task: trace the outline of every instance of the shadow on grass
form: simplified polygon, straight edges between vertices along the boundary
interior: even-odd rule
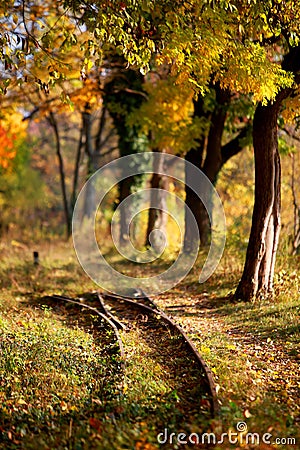
[[[147,382],[145,366],[132,368],[129,370],[140,370],[140,376],[134,376],[134,394],[129,391],[127,396],[120,388],[121,376],[119,361],[112,352],[109,343],[111,335],[104,338],[105,327],[98,329],[95,316],[79,310],[74,305],[57,301],[50,297],[40,297],[35,294],[31,296],[27,296],[27,300],[20,302],[24,306],[49,312],[63,322],[64,326],[71,328],[80,327],[95,337],[95,341],[104,351],[107,366],[99,376],[105,378],[108,367],[110,372],[104,391],[98,392],[91,386],[90,396],[73,411],[59,411],[59,404],[65,406],[67,401],[62,398],[60,403],[55,406],[55,414],[51,415],[51,410],[43,412],[37,407],[32,407],[29,412],[24,406],[24,412],[13,412],[9,421],[4,416],[0,421],[4,441],[5,449],[24,449],[43,450],[47,448],[68,449],[111,449],[148,448],[147,443],[151,442],[151,448],[158,448],[156,436],[167,428],[169,432],[187,431],[189,426],[186,408],[183,412],[177,398],[184,393],[177,392],[170,387],[162,389],[146,386],[154,382],[149,378]],[[152,352],[148,355],[154,360],[156,365],[160,363],[157,353]],[[207,415],[201,421],[203,427],[207,425]],[[174,341],[174,362],[178,347]],[[166,444],[164,448],[175,448]],[[33,402],[39,402],[33,396]],[[164,358],[171,357],[167,353]]]
[[[178,308],[173,307],[165,308],[174,316],[179,318],[182,316],[187,317],[196,317],[200,314],[208,319],[216,317],[225,318],[229,333],[237,335],[242,339],[249,341],[250,334],[252,342],[257,342],[270,339],[284,345],[287,341],[292,340],[299,344],[300,338],[300,326],[299,322],[300,304],[287,305],[283,308],[278,308],[276,304],[270,303],[261,304],[234,302],[231,297],[220,297],[212,298],[206,297],[189,306],[189,305],[178,306]],[[293,316],[292,324],[290,317]]]

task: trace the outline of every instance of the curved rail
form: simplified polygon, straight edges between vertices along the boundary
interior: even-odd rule
[[[121,364],[124,365],[125,357],[125,353],[123,344],[118,328],[124,329],[124,325],[122,324],[110,314],[109,316],[104,313],[102,313],[96,308],[81,302],[73,300],[71,298],[59,295],[54,295],[47,297],[52,299],[64,301],[75,305],[82,308],[82,307],[87,309],[91,311],[99,316],[108,323],[113,330],[115,334],[118,344],[120,351],[120,355],[122,362]]]
[[[171,318],[166,314],[150,299],[145,294],[138,296],[149,304],[151,304],[151,306],[146,305],[138,301],[123,297],[110,294],[99,294],[99,297],[114,302],[125,303],[132,308],[135,308],[143,311],[147,314],[151,314],[153,317],[157,316],[170,326],[174,330],[181,335],[187,347],[194,357],[199,367],[204,373],[207,388],[210,398],[210,410],[213,417],[217,414],[219,407],[217,396],[216,387],[212,373],[208,366],[198,351],[193,343],[189,338],[181,327]]]
[[[121,363],[121,367],[125,369],[125,352],[121,336],[118,330],[125,330],[126,326],[115,317],[107,308],[105,303],[113,303],[121,308],[125,306],[127,315],[133,309],[140,311],[145,315],[151,315],[151,319],[157,321],[158,327],[162,326],[161,321],[168,325],[168,327],[181,337],[186,348],[193,357],[201,373],[201,382],[204,382],[205,390],[208,396],[211,417],[216,417],[219,409],[216,388],[212,373],[208,366],[196,348],[194,344],[186,334],[184,330],[170,317],[155,304],[154,301],[141,291],[136,297],[139,301],[111,294],[96,292],[81,295],[79,301],[60,295],[54,295],[47,297],[54,300],[58,300],[66,302],[88,310],[94,313],[103,319],[113,329],[120,351]],[[95,307],[81,301],[82,298],[97,304],[101,312]],[[120,313],[118,313],[123,319],[125,314]]]

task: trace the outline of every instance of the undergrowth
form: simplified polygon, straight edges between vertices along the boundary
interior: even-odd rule
[[[0,449],[158,449],[157,435],[167,429],[172,432],[177,399],[162,365],[152,360],[146,347],[141,346],[138,335],[132,331],[123,335],[128,357],[125,375],[120,372],[118,362],[102,348],[101,341],[88,328],[71,323],[66,316],[55,309],[44,306],[39,301],[44,295],[63,294],[72,297],[96,288],[80,268],[69,244],[47,242],[33,249],[21,242],[1,243],[0,288],[1,301],[0,316],[0,400]],[[245,422],[248,430],[261,436],[270,432],[272,443],[278,438],[299,438],[299,341],[299,297],[300,279],[297,269],[300,259],[279,257],[276,273],[274,298],[250,304],[230,302],[228,295],[236,288],[242,267],[242,257],[230,248],[225,254],[217,271],[203,286],[198,283],[199,268],[197,264],[186,279],[171,291],[157,297],[155,301],[182,325],[195,343],[214,374],[220,403],[220,414],[206,425],[206,430],[220,437],[222,433],[236,432],[238,422]],[[257,447],[244,443],[242,434],[238,434],[239,441],[232,445],[227,441],[216,447],[222,449],[237,448],[297,448],[297,445],[270,445],[263,442]],[[32,250],[40,251],[40,266],[35,266],[32,260]],[[161,445],[162,448],[180,448],[174,439],[172,445]],[[195,433],[204,431],[196,423],[191,429]],[[136,265],[132,265],[132,271],[136,273]]]

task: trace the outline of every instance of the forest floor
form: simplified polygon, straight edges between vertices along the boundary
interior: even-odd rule
[[[122,336],[129,357],[126,370],[126,390],[115,376],[114,361],[103,357],[103,353],[91,334],[80,326],[70,326],[67,317],[46,306],[37,308],[37,301],[46,295],[57,294],[75,297],[81,293],[94,291],[97,287],[85,274],[78,263],[71,244],[45,240],[34,248],[25,242],[11,240],[0,243],[0,355],[0,449],[125,449],[190,448],[173,435],[172,444],[158,445],[157,434],[172,431],[171,421],[172,402],[176,402],[176,393],[171,391],[162,368],[151,362],[146,349],[141,347],[137,336],[132,332]],[[278,256],[274,298],[252,303],[231,303],[229,294],[235,289],[242,267],[242,261],[237,248],[228,248],[218,269],[206,283],[201,286],[197,281],[199,268],[196,264],[186,279],[170,291],[155,297],[154,301],[180,324],[195,344],[212,371],[217,385],[220,408],[219,415],[201,428],[196,424],[185,433],[214,433],[219,441],[224,432],[224,442],[214,446],[220,449],[245,449],[300,448],[300,384],[299,377],[300,347],[300,290],[299,257]],[[34,266],[31,255],[35,249],[40,253],[40,266]],[[134,272],[136,268],[127,264],[125,270]],[[149,412],[157,411],[155,422]],[[253,444],[249,434],[257,433]],[[159,398],[168,398],[158,405]]]

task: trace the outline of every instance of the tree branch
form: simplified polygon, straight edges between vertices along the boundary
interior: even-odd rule
[[[40,108],[39,107],[35,107],[33,111],[26,116],[23,117],[22,121],[31,120],[36,113],[38,113]]]
[[[292,131],[288,130],[285,126],[283,129],[282,127],[282,131],[284,131],[288,136],[297,141],[300,142],[300,136],[295,135]]]
[[[250,134],[252,128],[252,124],[247,124],[239,133],[238,135],[226,144],[222,146],[221,150],[222,162],[222,166],[232,157],[237,154],[241,151],[243,150],[244,146],[241,141],[245,138]]]

